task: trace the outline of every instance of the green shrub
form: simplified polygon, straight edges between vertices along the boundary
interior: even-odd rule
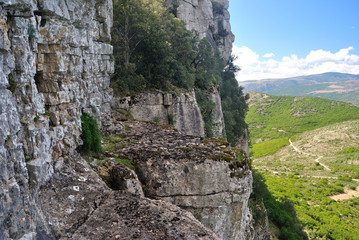
[[[82,132],[81,137],[83,141],[83,150],[86,152],[93,152],[98,153],[102,151],[101,142],[101,137],[98,125],[96,120],[91,116],[87,113],[83,113],[81,117],[82,125]]]
[[[168,117],[168,121],[169,125],[174,125],[175,121],[174,123],[174,118],[173,114],[169,114]]]
[[[8,81],[9,85],[7,89],[10,90],[13,94],[15,93],[17,88],[17,84],[14,79],[12,75],[10,74],[8,77]]]
[[[158,118],[157,116],[153,118],[153,122],[158,123],[160,122],[159,116]]]
[[[35,39],[36,35],[36,30],[34,26],[30,24],[28,26],[28,36],[30,40],[31,40]]]
[[[123,164],[129,168],[133,170],[135,170],[135,168],[131,161],[131,160],[124,158],[115,158],[114,160],[119,163]]]

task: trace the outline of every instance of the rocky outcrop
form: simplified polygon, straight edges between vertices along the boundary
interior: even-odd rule
[[[132,104],[138,108],[133,114],[147,111],[152,121],[157,117],[168,123],[172,120],[176,127],[188,136],[181,135],[168,126],[139,122],[117,123],[121,130],[113,128],[111,108],[112,91],[109,87],[110,76],[115,65],[110,61],[113,47],[109,45],[112,20],[112,0],[20,0],[0,1],[0,233],[0,240],[12,238],[24,239],[135,239],[217,239],[215,235],[201,224],[193,215],[223,239],[241,238],[246,239],[250,231],[250,215],[247,202],[251,189],[251,173],[246,162],[236,161],[236,154],[223,142],[215,140],[201,142],[201,138],[192,136],[203,136],[203,123],[193,92],[176,95],[164,94],[144,95],[143,99]],[[121,165],[104,165],[108,168],[101,179],[84,159],[77,154],[76,149],[81,143],[81,112],[88,112],[96,117],[103,131],[112,130],[125,134],[130,141],[118,151],[133,159],[140,182],[134,172]],[[229,17],[224,1],[204,1],[192,1],[191,6],[197,17],[187,23],[202,19],[206,30],[199,33],[209,38],[212,46],[219,48],[224,59],[229,56],[229,43],[233,38],[227,25]],[[179,15],[185,11],[188,1],[182,1],[177,9]],[[146,195],[157,200],[144,198],[141,185],[145,185]],[[217,92],[213,99],[219,105]],[[217,3],[221,4],[218,9],[214,7]],[[182,210],[171,203],[179,204]],[[111,189],[102,180],[106,180]]]
[[[230,21],[230,16],[228,10],[229,4],[229,0],[167,0],[168,5],[179,19],[183,20],[187,28],[187,29],[197,31],[201,39],[205,37],[208,39],[214,49],[219,51],[224,61],[227,61],[231,55],[232,49],[232,44],[234,40],[234,36],[231,31]]]
[[[112,0],[63,0],[59,1],[49,0],[13,0],[11,1],[0,1],[0,176],[0,230],[1,234],[0,239],[13,238],[29,232],[29,236],[36,236],[37,229],[46,228],[38,206],[35,202],[42,185],[51,178],[56,169],[62,169],[64,156],[72,156],[76,147],[81,144],[81,111],[93,112],[103,127],[110,124],[110,112],[111,92],[109,87],[110,75],[113,71],[113,65],[110,61],[113,47],[106,43],[110,39],[110,31],[112,20]]]
[[[114,192],[107,200],[105,204],[101,205],[92,215],[75,233],[71,239],[77,240],[98,239],[122,239],[126,240],[139,239],[149,240],[158,239],[189,239],[212,240],[218,239],[216,235],[205,227],[189,213],[172,204],[162,201],[143,198],[124,192]]]
[[[201,39],[206,37],[216,52],[218,50],[224,62],[228,61],[232,53],[232,44],[234,40],[234,36],[231,30],[230,19],[230,15],[228,11],[229,4],[229,0],[167,0],[167,4],[171,10],[175,13],[176,16],[184,22],[187,29],[196,31],[199,35],[200,40]],[[215,104],[215,108],[212,115],[213,121],[213,137],[226,139],[223,115],[221,107],[221,100],[218,89],[214,89],[214,90],[209,97]]]
[[[213,88],[211,93],[210,94],[209,99],[215,104],[215,108],[213,109],[212,116],[213,125],[212,129],[213,137],[216,138],[222,139],[226,139],[225,125],[224,120],[222,108],[221,100],[219,92],[217,88]]]
[[[115,109],[125,109],[131,117],[138,120],[153,121],[173,125],[181,132],[187,135],[198,136],[204,136],[204,124],[200,110],[197,103],[194,91],[190,91],[185,93],[175,94],[164,93],[160,92],[156,93],[146,93],[130,97],[116,98],[113,105]]]
[[[190,212],[206,226],[213,230],[221,239],[249,239],[251,228],[251,216],[248,206],[248,202],[252,184],[252,177],[247,158],[239,162],[236,157],[237,152],[224,141],[216,139],[201,140],[197,137],[181,135],[169,126],[145,122],[128,121],[123,123],[127,132],[123,134],[125,145],[116,149],[117,154],[130,158],[135,166],[136,172],[140,180],[145,187],[145,196],[170,202]]]
[[[131,193],[132,187],[140,184],[136,179],[131,171],[124,166],[117,166],[109,161],[107,167],[111,172],[111,179],[118,179],[117,183],[133,183],[126,186],[122,185],[121,191],[112,190],[107,187],[86,161],[76,154],[75,156],[64,160],[66,166],[60,171],[56,172],[50,182],[41,188],[38,204],[41,208],[44,220],[50,224],[47,228],[38,228],[34,239],[157,239],[201,239],[212,240],[217,238],[213,233],[207,229],[189,213],[169,203],[145,198],[141,195],[142,190],[137,194]]]
[[[231,30],[231,26],[229,21],[230,17],[228,10],[229,4],[229,0],[167,0],[168,5],[179,19],[183,20],[187,28],[187,29],[197,31],[201,39],[205,37],[208,39],[214,49],[219,51],[224,61],[228,60],[232,53],[232,44],[234,40],[234,36]]]

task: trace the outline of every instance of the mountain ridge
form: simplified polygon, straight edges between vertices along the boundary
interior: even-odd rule
[[[239,83],[244,88],[244,92],[260,92],[274,95],[285,96],[312,96],[348,102],[356,104],[359,104],[359,75],[334,72],[329,72],[325,73],[287,78],[274,79],[250,80]]]

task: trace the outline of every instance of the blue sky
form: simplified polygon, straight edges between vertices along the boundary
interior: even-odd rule
[[[239,81],[254,79],[295,76],[312,74],[330,71],[346,72],[355,74],[359,74],[359,0],[230,0],[231,26],[236,37],[233,52],[240,57],[237,63],[243,68],[237,77]]]

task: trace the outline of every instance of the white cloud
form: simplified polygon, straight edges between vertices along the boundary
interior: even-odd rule
[[[263,55],[263,58],[270,58],[275,56],[275,54],[273,53],[267,53]]]
[[[296,55],[285,56],[279,61],[269,58],[274,56],[274,54],[265,54],[262,60],[256,52],[245,46],[240,47],[234,46],[233,49],[233,54],[239,57],[235,62],[235,64],[241,67],[241,71],[238,72],[236,76],[238,81],[263,79],[270,78],[282,78],[322,73],[327,72],[338,72],[355,74],[359,74],[359,56],[349,53],[355,48],[351,47],[342,49],[335,53],[323,50],[313,50],[304,58],[300,58]]]

